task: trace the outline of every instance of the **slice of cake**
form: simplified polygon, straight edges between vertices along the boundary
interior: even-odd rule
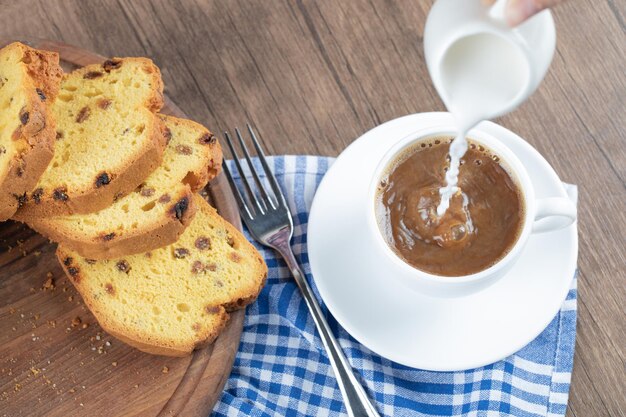
[[[11,217],[26,198],[26,193],[33,189],[52,158],[54,153],[55,125],[50,108],[57,94],[62,75],[58,54],[34,49],[20,43],[13,43],[0,49],[0,222]]]
[[[219,216],[214,208],[197,194],[193,198],[199,210],[190,225],[175,244],[149,252],[108,260],[87,259],[61,245],[56,253],[65,271],[102,327],[113,336],[145,352],[171,356],[182,356],[213,341],[226,324],[229,311],[242,308],[256,299],[266,279],[267,268],[261,256],[239,231]]]
[[[133,192],[117,200],[110,206],[98,212],[33,219],[28,222],[29,226],[51,239],[87,258],[108,259],[152,250],[175,242],[191,221],[196,210],[193,193],[204,187],[221,170],[222,152],[215,136],[204,127],[194,122],[169,116],[160,116],[166,125],[168,142],[161,165]]]
[[[160,165],[166,141],[163,122],[155,114],[163,105],[162,93],[163,87],[159,69],[147,58],[115,58],[98,65],[90,65],[72,72],[64,77],[53,111],[57,124],[56,133],[55,154],[50,164],[26,199],[14,218],[24,221],[37,217],[67,214],[81,214],[93,212],[109,206],[117,199],[138,187],[152,171]]]

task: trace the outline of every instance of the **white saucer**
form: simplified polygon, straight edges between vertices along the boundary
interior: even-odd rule
[[[531,236],[519,260],[505,277],[479,293],[460,298],[433,298],[414,292],[389,275],[388,261],[378,252],[366,232],[367,193],[371,175],[381,157],[392,144],[415,131],[434,126],[452,126],[451,116],[446,113],[421,113],[396,119],[374,128],[352,143],[337,159],[325,176],[316,193],[308,222],[308,249],[312,275],[324,301],[335,318],[358,341],[379,355],[401,364],[420,369],[440,371],[464,370],[483,366],[500,360],[519,350],[541,333],[557,313],[566,296],[576,268],[578,244],[576,223],[563,230]],[[528,170],[538,197],[568,196],[556,173],[537,151],[515,134],[491,122],[484,122],[478,128],[496,137],[513,150]]]

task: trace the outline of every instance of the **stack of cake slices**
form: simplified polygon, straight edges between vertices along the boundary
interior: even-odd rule
[[[23,222],[58,244],[57,255],[65,272],[103,328],[114,336],[143,351],[156,354],[180,356],[211,343],[225,326],[230,311],[242,308],[256,299],[265,281],[267,268],[261,256],[240,232],[223,219],[198,193],[221,171],[222,153],[217,139],[208,129],[192,121],[159,114],[163,104],[163,84],[159,69],[148,58],[115,58],[63,74],[57,54],[14,43],[0,50],[0,171],[0,222],[10,218]]]

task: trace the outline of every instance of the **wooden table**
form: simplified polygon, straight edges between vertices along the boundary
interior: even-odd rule
[[[110,55],[139,55],[152,57],[163,70],[167,92],[189,116],[204,123],[217,132],[249,121],[256,126],[270,153],[336,155],[363,132],[389,119],[410,113],[444,109],[426,71],[421,38],[431,0],[317,0],[241,0],[103,1],[29,0],[1,3],[0,37],[35,37],[56,39]],[[580,185],[578,334],[568,416],[624,416],[626,412],[626,149],[626,59],[626,3],[622,0],[570,0],[555,11],[559,45],[550,71],[541,87],[521,108],[497,121],[525,138],[547,158],[563,180]]]

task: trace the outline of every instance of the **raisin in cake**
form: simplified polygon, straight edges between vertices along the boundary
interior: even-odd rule
[[[85,303],[105,330],[121,340],[145,352],[173,356],[182,356],[213,341],[226,324],[229,311],[242,308],[256,299],[266,279],[267,268],[261,256],[239,231],[222,218],[203,198],[196,194],[194,198],[198,211],[191,224],[174,244],[149,252],[108,260],[93,260],[83,257],[59,244],[57,255],[66,273],[82,296]]]
[[[55,125],[50,108],[57,94],[62,75],[58,54],[34,49],[20,43],[13,43],[0,50],[0,222],[11,217],[26,198],[26,193],[32,190],[53,157],[55,134]]]
[[[15,218],[24,221],[32,218],[66,214],[81,214],[93,212],[109,206],[118,198],[130,192],[140,185],[151,172],[159,166],[165,146],[164,125],[155,113],[163,106],[163,86],[159,69],[147,58],[115,58],[98,65],[90,65],[68,74],[63,78],[58,96],[53,107],[53,114],[57,123],[55,154],[50,164],[32,191],[28,195]]]
[[[28,222],[29,226],[51,239],[87,258],[106,259],[152,250],[175,242],[191,221],[196,210],[192,194],[206,185],[221,169],[222,152],[215,136],[203,126],[191,121],[160,115],[166,126],[168,142],[161,165],[133,192],[119,199],[109,207],[94,213],[38,218]]]

